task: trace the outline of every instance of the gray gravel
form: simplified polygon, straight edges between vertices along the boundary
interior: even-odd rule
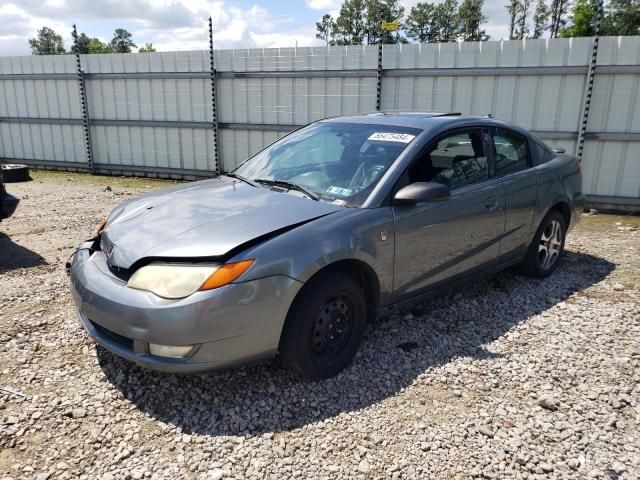
[[[10,191],[24,198],[14,218],[0,224],[0,389],[0,478],[93,478],[111,479],[184,478],[539,478],[640,478],[640,219],[590,214],[570,237],[561,267],[549,280],[534,280],[506,272],[427,302],[418,308],[379,321],[368,330],[355,362],[337,378],[315,383],[295,380],[277,362],[197,376],[164,375],[146,371],[92,345],[76,320],[63,265],[73,246],[89,236],[97,221],[127,196],[165,184],[36,172],[34,182],[10,185]]]

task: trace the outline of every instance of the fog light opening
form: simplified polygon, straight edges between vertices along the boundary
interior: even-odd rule
[[[194,345],[180,346],[163,345],[157,344],[149,343],[149,351],[151,355],[169,358],[183,358],[187,356],[193,349]]]

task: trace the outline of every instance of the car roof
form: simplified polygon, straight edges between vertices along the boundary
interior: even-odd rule
[[[351,123],[357,123],[379,125],[387,125],[421,129],[436,134],[444,130],[451,128],[482,125],[508,128],[519,132],[525,135],[530,135],[526,130],[513,124],[496,119],[490,116],[463,115],[456,112],[375,112],[354,115],[333,117],[322,120],[322,122]]]

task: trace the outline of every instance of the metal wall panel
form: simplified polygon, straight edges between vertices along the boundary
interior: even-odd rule
[[[147,167],[151,168],[155,167],[176,169],[199,170],[213,170],[210,164],[212,141],[212,131],[203,129],[123,126],[92,126],[92,136],[94,144],[94,162],[98,164]]]
[[[453,111],[468,114],[485,115],[489,113],[533,130],[548,130],[576,132],[579,126],[585,80],[585,74],[561,75],[526,75],[464,76],[456,72],[456,76],[394,77],[384,78],[382,92],[382,109],[386,111],[420,110],[431,111]],[[390,45],[384,47],[383,63],[385,68],[401,69],[424,68],[442,69],[447,68],[528,67],[564,67],[588,64],[591,51],[591,38],[565,40],[549,39],[527,40],[520,42],[479,42],[415,45]]]
[[[384,111],[456,111],[466,114],[491,114],[537,132],[550,132],[544,140],[574,153],[581,119],[592,38],[510,41],[384,46],[381,106]],[[97,165],[206,172],[214,168],[209,52],[203,51],[80,56],[86,79],[89,116],[95,122],[91,127],[94,160]],[[217,77],[218,120],[222,123],[218,141],[223,170],[229,170],[284,134],[287,126],[303,125],[320,118],[374,111],[376,102],[378,46],[320,47],[222,50],[214,52]],[[71,124],[81,118],[80,97],[74,56],[0,57],[0,157],[66,163],[86,163],[82,126]],[[583,160],[586,193],[609,197],[640,197],[640,141],[640,37],[602,37],[600,44]],[[43,118],[69,120],[68,124],[42,123]],[[597,137],[598,133],[617,134],[615,141]],[[32,118],[41,119],[38,123],[25,123]]]
[[[24,124],[0,122],[0,158],[19,159],[30,159],[61,162],[85,162],[84,138],[82,126],[68,125]]]
[[[206,78],[139,78],[135,75],[153,72],[206,72],[209,68],[208,52],[203,51],[158,53],[97,55],[83,55],[81,60],[88,75],[87,88],[88,105],[90,118],[99,120],[211,122],[212,114],[210,81]],[[201,129],[134,126],[96,126],[92,127],[94,161],[98,164],[209,171],[214,168],[210,161],[212,157],[212,132]],[[129,78],[110,78],[110,74],[129,74]]]
[[[0,57],[0,117],[18,117],[72,119],[81,119],[81,112],[75,62],[73,56],[32,56],[28,57]],[[83,132],[81,126],[16,123],[0,122],[0,158],[32,159],[68,163],[85,161]],[[27,79],[24,75],[48,73],[67,74],[69,79]],[[3,75],[12,75],[11,79],[3,79]]]
[[[373,111],[376,103],[376,78],[332,77],[327,78],[220,78],[217,82],[219,121],[225,123],[303,125],[315,120],[327,117]],[[317,71],[371,70],[377,68],[377,50],[371,47],[357,46],[330,47],[315,47],[216,51],[214,60],[218,72],[240,72]],[[223,169],[229,170],[282,135],[282,132],[243,130],[221,131],[221,146]]]
[[[640,133],[640,74],[614,74],[598,72],[598,66],[631,65],[640,65],[640,37],[605,37],[600,40],[592,101],[587,130],[593,132],[626,133]],[[585,179],[585,190],[593,195],[640,198],[640,143],[636,141],[586,140],[585,145],[583,168]]]

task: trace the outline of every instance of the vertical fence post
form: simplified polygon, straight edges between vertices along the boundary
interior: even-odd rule
[[[72,34],[74,40],[75,54],[77,69],[81,107],[81,112],[83,125],[86,157],[90,172],[95,175],[95,168],[93,158],[93,151],[92,147],[90,126],[86,90],[85,74],[81,67],[80,53],[79,50],[77,29],[74,23]]]
[[[209,17],[209,33],[210,67],[211,90],[212,110],[213,142],[214,170],[216,174],[220,174],[222,169],[221,168],[219,157],[218,134],[218,125],[217,104],[216,73],[214,60],[213,37],[213,26],[212,17]]]
[[[579,162],[582,162],[582,158],[583,154],[585,137],[588,122],[590,106],[593,90],[597,60],[598,47],[600,30],[603,14],[603,0],[598,0],[598,9],[596,19],[595,30],[592,45],[592,54],[589,66],[587,78],[587,87],[585,90],[585,94],[582,112],[582,122],[580,126],[576,151],[576,155]]]
[[[378,44],[378,53],[377,74],[376,78],[377,78],[376,104],[376,111],[381,111],[381,95],[382,77],[383,69],[382,71],[383,63],[382,64],[383,56],[383,33],[382,26],[383,18],[381,15],[379,24],[380,32],[380,36]]]

